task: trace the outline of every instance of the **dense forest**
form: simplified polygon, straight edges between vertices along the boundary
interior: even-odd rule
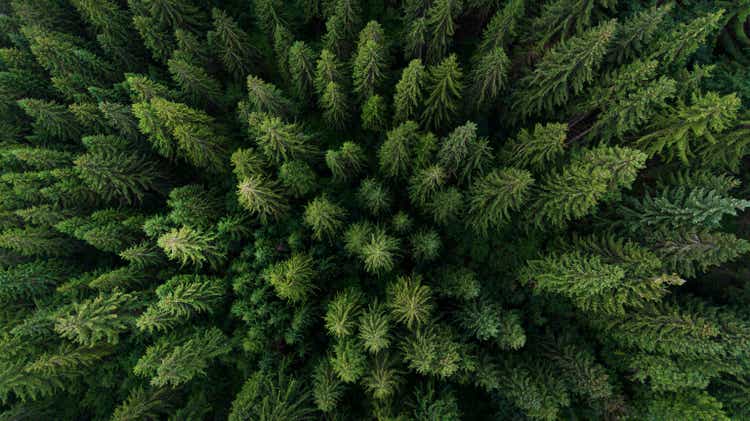
[[[750,411],[750,0],[0,0],[0,421],[91,420],[390,420],[749,420]]]

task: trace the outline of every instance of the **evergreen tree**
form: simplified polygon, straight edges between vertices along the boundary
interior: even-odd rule
[[[424,104],[424,110],[421,116],[422,120],[426,126],[437,128],[441,127],[453,121],[458,113],[458,102],[464,88],[463,81],[463,73],[455,55],[450,55],[437,65],[433,67],[429,70],[428,89],[428,94]]]
[[[417,118],[417,112],[422,103],[423,97],[423,89],[425,77],[425,70],[420,59],[413,59],[404,70],[401,77],[395,88],[394,101],[394,118],[397,122],[401,122]]]
[[[469,216],[469,225],[478,232],[487,233],[490,228],[497,228],[510,219],[510,210],[518,211],[525,200],[530,186],[534,181],[530,174],[526,171],[513,168],[508,168],[500,170],[495,170],[474,183],[469,194],[468,212]]]
[[[593,28],[578,36],[558,44],[546,53],[531,73],[520,81],[522,88],[518,91],[514,104],[524,118],[538,113],[551,111],[556,107],[567,102],[570,97],[580,94],[586,85],[590,83],[603,60],[616,30],[615,21],[610,21]]]
[[[354,92],[358,93],[362,98],[367,98],[373,95],[383,84],[385,80],[388,63],[388,54],[384,31],[379,23],[375,21],[370,21],[360,33],[356,52],[353,63],[353,86]]]
[[[750,139],[748,1],[647,2],[604,0],[418,0],[365,2],[358,0],[254,0],[251,4],[181,0],[0,0],[0,385],[0,419],[125,420],[496,419],[717,420],[749,418],[750,334],[746,185]]]
[[[236,80],[241,80],[246,77],[251,73],[251,67],[257,54],[247,33],[245,33],[233,18],[220,9],[214,8],[211,13],[213,20],[213,30],[208,33],[208,41],[229,73],[233,75]]]

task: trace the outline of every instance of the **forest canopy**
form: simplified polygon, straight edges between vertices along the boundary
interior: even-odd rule
[[[221,420],[242,421],[355,420],[750,420],[750,5],[747,0],[0,0],[0,420]]]

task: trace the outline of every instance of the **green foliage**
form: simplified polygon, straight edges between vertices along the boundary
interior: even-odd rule
[[[277,374],[267,370],[257,372],[247,379],[233,403],[228,419],[234,421],[253,419],[268,421],[276,419],[283,419],[293,421],[309,420],[313,409],[310,392],[304,383],[286,374],[280,369]]]
[[[169,259],[178,261],[182,265],[191,264],[198,268],[202,267],[206,263],[213,267],[217,267],[224,259],[224,253],[218,244],[215,234],[186,226],[182,226],[165,233],[159,237],[157,243]]]
[[[532,131],[523,129],[518,133],[517,137],[509,142],[506,147],[506,163],[539,171],[544,170],[544,166],[555,162],[557,158],[564,153],[568,128],[566,124],[553,123],[545,125],[537,124]]]
[[[367,368],[366,357],[359,343],[355,339],[345,338],[337,341],[333,349],[333,354],[330,358],[330,362],[335,372],[341,381],[348,383],[352,383],[361,378]]]
[[[157,387],[171,386],[175,387],[185,383],[196,377],[205,375],[205,371],[212,360],[231,351],[231,346],[227,341],[227,337],[216,327],[199,330],[192,334],[177,341],[177,344],[171,344],[167,341],[161,341],[147,348],[146,352],[136,364],[133,369],[135,374],[143,377],[151,376],[150,385]]]
[[[107,295],[100,295],[92,299],[77,303],[67,312],[59,316],[55,323],[55,331],[62,337],[76,342],[82,345],[91,347],[103,343],[117,344],[119,340],[119,334],[131,328],[134,322],[132,312],[140,306],[135,296],[116,291]]]
[[[256,175],[251,175],[241,180],[237,187],[237,194],[239,203],[247,210],[251,213],[257,215],[261,221],[267,221],[272,218],[277,219],[286,212],[288,206],[284,198],[279,191],[275,182]]]
[[[394,99],[394,119],[399,122],[416,119],[418,116],[418,111],[422,104],[423,98],[423,92],[426,76],[424,67],[420,59],[413,59],[404,69],[400,79],[395,88]]]
[[[479,179],[472,185],[469,195],[468,211],[470,222],[470,226],[478,232],[487,233],[490,228],[497,228],[510,219],[510,210],[517,211],[525,201],[529,188],[534,181],[531,175],[526,171],[513,168],[496,170]]]
[[[433,307],[432,302],[430,286],[423,285],[421,276],[417,275],[411,276],[402,276],[388,285],[388,303],[393,317],[395,321],[402,323],[411,329],[427,322]]]
[[[750,305],[747,179],[750,149],[749,1],[483,0],[255,0],[251,1],[137,0],[0,0],[0,420],[458,420],[462,419],[621,420],[750,419]]]
[[[341,292],[329,303],[325,318],[326,326],[329,333],[335,337],[340,338],[354,334],[356,326],[356,320],[359,314],[362,299],[361,294],[356,291],[350,290],[346,290]]]
[[[353,62],[353,90],[363,98],[368,98],[373,95],[382,85],[385,80],[386,72],[388,64],[387,47],[384,33],[380,24],[375,21],[370,21],[362,30],[359,35],[359,39],[357,45],[357,50]]]
[[[207,34],[209,44],[215,49],[216,54],[229,73],[239,80],[248,76],[254,57],[257,53],[253,48],[253,44],[250,40],[248,34],[244,32],[234,19],[222,10],[215,8],[212,10],[213,26],[213,30]]]
[[[313,230],[313,238],[319,240],[332,239],[336,233],[342,228],[346,214],[345,209],[332,202],[325,196],[319,196],[308,203],[305,209],[304,218],[304,222]]]
[[[532,73],[521,80],[522,89],[518,91],[514,107],[518,107],[520,116],[524,119],[529,116],[551,111],[556,107],[566,103],[570,97],[580,94],[586,85],[590,83],[604,58],[610,43],[616,31],[616,25],[614,21],[610,21],[593,28],[578,36],[557,44],[545,54]]]
[[[438,64],[430,68],[427,84],[427,95],[424,101],[424,110],[421,115],[421,119],[425,126],[436,128],[444,127],[455,119],[458,113],[459,101],[464,89],[463,78],[463,72],[455,55],[450,55]]]
[[[658,118],[649,129],[649,133],[636,141],[651,155],[661,154],[670,159],[677,157],[686,163],[692,154],[691,145],[701,141],[715,143],[720,142],[715,136],[732,127],[741,103],[734,93],[722,97],[712,91],[704,95],[693,95],[690,107],[680,102],[675,109],[670,109]]]
[[[249,115],[250,131],[267,159],[271,160],[277,163],[290,159],[301,158],[312,153],[314,149],[309,143],[308,137],[297,124],[291,123],[285,123],[281,118],[263,113],[253,113]]]
[[[279,297],[294,302],[304,300],[316,288],[314,282],[316,275],[316,271],[313,261],[310,256],[303,254],[294,254],[287,260],[271,265],[265,269],[262,276],[268,283],[272,285]]]
[[[178,324],[183,323],[191,317],[203,313],[212,313],[224,297],[224,286],[221,280],[207,278],[197,275],[183,275],[172,278],[157,288],[156,293],[159,300],[147,308],[136,320],[136,324],[139,329],[150,332],[171,330]]]

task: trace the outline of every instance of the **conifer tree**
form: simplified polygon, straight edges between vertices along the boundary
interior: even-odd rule
[[[556,107],[567,102],[570,97],[580,94],[586,85],[590,83],[603,60],[616,30],[615,21],[610,21],[593,28],[578,36],[558,44],[545,54],[532,73],[520,80],[522,88],[518,91],[514,105],[520,111],[520,115],[526,117],[546,111],[551,111]]]
[[[342,226],[347,212],[341,207],[332,202],[325,196],[320,196],[309,202],[305,209],[304,220],[307,225],[313,230],[313,238],[319,240],[332,239],[336,233]]]
[[[147,191],[158,191],[163,177],[157,163],[146,156],[127,152],[128,144],[113,137],[105,136],[91,138],[86,142],[90,145],[89,152],[78,157],[75,162],[76,169],[82,180],[93,190],[108,200],[116,198],[128,202],[142,200]]]
[[[251,175],[241,180],[237,186],[237,194],[239,203],[247,210],[251,213],[257,215],[261,221],[266,221],[272,218],[278,218],[285,213],[288,207],[286,201],[279,191],[275,182],[256,175]]]
[[[191,64],[183,60],[173,58],[168,61],[168,67],[173,79],[180,87],[183,92],[192,103],[204,104],[207,103],[218,103],[221,95],[221,87],[218,81],[213,78],[202,68]]]
[[[265,82],[256,76],[251,75],[247,77],[248,99],[251,111],[256,112],[267,113],[271,115],[277,115],[282,117],[290,114],[293,108],[291,101],[273,84]]]
[[[178,345],[171,345],[168,340],[159,342],[149,347],[133,369],[135,374],[144,377],[150,377],[150,385],[157,387],[171,386],[175,387],[185,383],[198,376],[204,375],[207,366],[211,360],[227,353],[231,350],[231,345],[227,343],[227,338],[217,327],[206,329],[201,329],[190,335],[177,341]]]
[[[517,137],[513,139],[506,145],[504,153],[507,163],[521,167],[523,167],[538,171],[543,169],[545,165],[554,163],[564,152],[566,138],[568,129],[567,125],[558,123],[551,123],[546,125],[537,124],[532,130],[523,129],[518,133]]]
[[[234,76],[236,80],[241,80],[249,75],[254,59],[257,54],[247,33],[243,31],[234,19],[223,11],[215,7],[211,13],[213,20],[213,30],[208,33],[208,42],[214,48],[216,53],[228,72]]]
[[[652,126],[648,128],[649,133],[638,139],[638,144],[646,149],[650,155],[662,154],[670,159],[676,157],[687,163],[692,152],[690,144],[699,139],[714,143],[720,141],[714,137],[731,127],[737,116],[737,112],[740,106],[740,100],[733,93],[722,97],[712,91],[704,95],[693,95],[690,106],[681,103],[674,109],[667,109],[664,114],[658,117]]]
[[[428,47],[427,53],[431,62],[437,62],[443,58],[451,43],[451,39],[455,33],[456,27],[455,21],[462,11],[462,2],[459,0],[438,0],[426,11],[426,25],[431,35],[427,43]]]
[[[423,112],[421,118],[425,126],[437,128],[441,127],[453,121],[458,113],[458,102],[464,88],[463,81],[463,73],[455,55],[450,55],[437,65],[429,69],[428,88],[428,94],[425,99]]]
[[[177,325],[184,322],[189,318],[197,314],[213,312],[224,296],[224,287],[220,280],[210,279],[200,276],[181,275],[172,278],[157,288],[156,295],[160,300],[150,306],[136,319],[136,324],[139,329],[150,332],[171,330]]]
[[[263,113],[252,113],[249,118],[251,134],[254,136],[262,151],[268,159],[278,163],[284,160],[295,158],[301,158],[311,154],[314,150],[313,146],[309,144],[308,137],[297,124],[291,123],[285,123],[281,118]]]
[[[367,98],[373,95],[383,84],[385,80],[388,63],[387,48],[384,31],[379,23],[375,21],[371,21],[364,27],[360,33],[356,52],[353,63],[353,90],[363,98]]]
[[[423,95],[423,89],[425,77],[425,70],[420,59],[413,59],[404,70],[401,77],[395,88],[394,101],[394,119],[398,122],[415,119],[418,117],[417,112],[422,103]]]
[[[364,152],[361,146],[353,142],[344,142],[339,150],[330,150],[326,153],[325,160],[328,167],[333,175],[334,180],[345,180],[357,176],[363,170],[365,163],[365,159]]]
[[[478,60],[472,74],[472,89],[475,96],[475,106],[478,108],[489,105],[496,99],[505,86],[510,61],[503,49],[499,48],[495,48],[481,56]]]
[[[298,98],[306,101],[310,98],[312,91],[315,78],[315,70],[314,53],[310,47],[303,41],[297,41],[292,44],[288,50],[288,65],[295,94]]]
[[[55,330],[61,337],[69,339],[85,346],[92,346],[103,343],[117,344],[119,340],[119,334],[131,328],[134,322],[132,314],[133,310],[138,308],[139,304],[133,295],[116,291],[108,295],[100,295],[92,299],[84,301],[73,306],[70,311],[58,317],[55,324]]]
[[[130,420],[489,419],[721,420],[749,418],[750,333],[746,185],[750,135],[746,1],[618,2],[611,0],[418,0],[365,2],[358,0],[255,0],[251,3],[183,0],[10,0],[0,3],[0,373],[0,419]]]
[[[306,298],[315,288],[313,281],[316,275],[316,271],[310,256],[303,254],[294,254],[291,258],[268,267],[263,274],[263,278],[273,286],[279,297],[293,302],[300,301]]]
[[[202,267],[206,263],[212,267],[217,267],[224,259],[224,252],[217,243],[217,239],[215,234],[186,226],[180,228],[171,230],[158,238],[158,244],[163,250],[169,259],[178,261],[182,265],[191,264],[198,268]]]
[[[510,210],[517,211],[525,201],[530,185],[535,181],[527,171],[512,168],[507,168],[493,171],[477,181],[472,185],[469,195],[468,211],[470,224],[477,232],[487,233],[489,229],[499,227],[510,218]]]

